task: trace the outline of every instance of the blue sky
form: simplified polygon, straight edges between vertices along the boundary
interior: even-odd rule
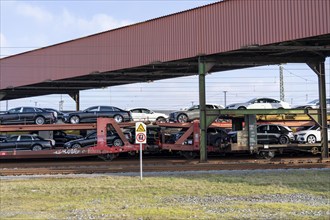
[[[161,1],[133,1],[89,1],[85,0],[65,1],[52,1],[48,0],[22,1],[0,0],[0,47],[0,56],[3,57],[89,35],[126,25],[135,23],[178,12],[211,3],[217,1]],[[113,105],[121,108],[146,107],[153,109],[168,109],[173,110],[183,108],[198,103],[198,76],[193,76],[147,83],[143,83],[86,91],[81,91],[81,103],[80,108],[84,109],[90,106],[101,104]],[[243,102],[255,97],[266,97],[279,98],[279,66],[264,66],[262,67],[216,73],[206,76],[206,82],[207,102],[220,104],[224,105],[224,91],[227,91],[227,104],[238,102]],[[295,105],[318,98],[317,77],[305,64],[284,64],[284,77],[285,101]],[[64,100],[64,110],[72,110],[76,107],[72,99],[64,94],[13,100],[0,102],[0,111],[19,106],[33,106],[59,108],[59,101]],[[326,70],[327,92],[329,97],[330,59],[326,59]]]

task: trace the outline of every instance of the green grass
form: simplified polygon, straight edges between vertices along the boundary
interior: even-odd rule
[[[1,188],[0,219],[140,219],[273,219],[327,219],[330,214],[330,170],[312,170],[308,171],[296,170],[297,171],[274,172],[264,173],[188,175],[157,177],[144,177],[143,182],[137,177],[129,177],[107,176],[88,178],[47,178],[11,180],[1,180]]]

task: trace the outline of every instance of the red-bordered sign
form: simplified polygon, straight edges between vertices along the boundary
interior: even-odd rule
[[[140,144],[140,143],[145,144],[146,144],[146,126],[145,124],[141,122],[137,122],[136,124],[135,131],[136,135],[135,139],[135,143]]]

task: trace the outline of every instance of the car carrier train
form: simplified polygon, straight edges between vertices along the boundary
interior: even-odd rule
[[[140,150],[139,145],[135,143],[135,131],[133,122],[117,123],[115,119],[98,117],[97,123],[89,124],[54,124],[32,125],[0,125],[0,131],[2,135],[0,141],[0,159],[25,158],[52,158],[97,156],[106,160],[111,160],[117,157],[121,153],[125,153],[134,154]],[[277,154],[281,154],[286,152],[301,151],[309,152],[313,154],[317,154],[321,153],[321,142],[302,144],[296,141],[291,129],[287,125],[297,127],[314,125],[313,121],[305,121],[301,122],[280,120],[275,122],[270,120],[262,120],[262,116],[257,118],[254,114],[253,120],[248,117],[244,120],[239,120],[235,122],[235,118],[221,120],[211,124],[207,130],[206,143],[206,149],[207,153],[249,153],[261,158],[272,158]],[[144,144],[142,149],[144,153],[154,153],[169,152],[181,154],[188,159],[192,159],[198,155],[200,151],[200,125],[198,119],[188,123],[158,123],[148,124],[147,129],[147,144]],[[5,137],[13,132],[18,136],[33,133],[43,137],[44,142],[48,140],[53,140],[59,132],[67,130],[88,131],[92,131],[88,135],[71,137],[66,140],[55,138],[57,142],[62,140],[61,144],[49,142],[52,146],[43,147],[38,144],[34,144],[29,140],[25,140],[25,144],[29,141],[28,147],[22,147],[24,140],[16,142],[12,148],[8,147],[9,143],[12,139]]]

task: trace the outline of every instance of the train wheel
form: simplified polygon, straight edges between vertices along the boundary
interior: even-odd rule
[[[103,160],[107,161],[111,161],[117,157],[118,157],[118,154],[108,153],[110,154],[99,155],[98,157],[102,159]]]
[[[319,152],[319,151],[318,147],[314,147],[311,149],[311,153],[314,155],[318,154]]]
[[[265,159],[271,159],[275,157],[275,152],[273,151],[260,151],[259,153],[259,157]]]
[[[190,151],[184,151],[186,152],[181,152],[181,153],[186,159],[190,160],[194,159],[197,155],[196,152]]]

